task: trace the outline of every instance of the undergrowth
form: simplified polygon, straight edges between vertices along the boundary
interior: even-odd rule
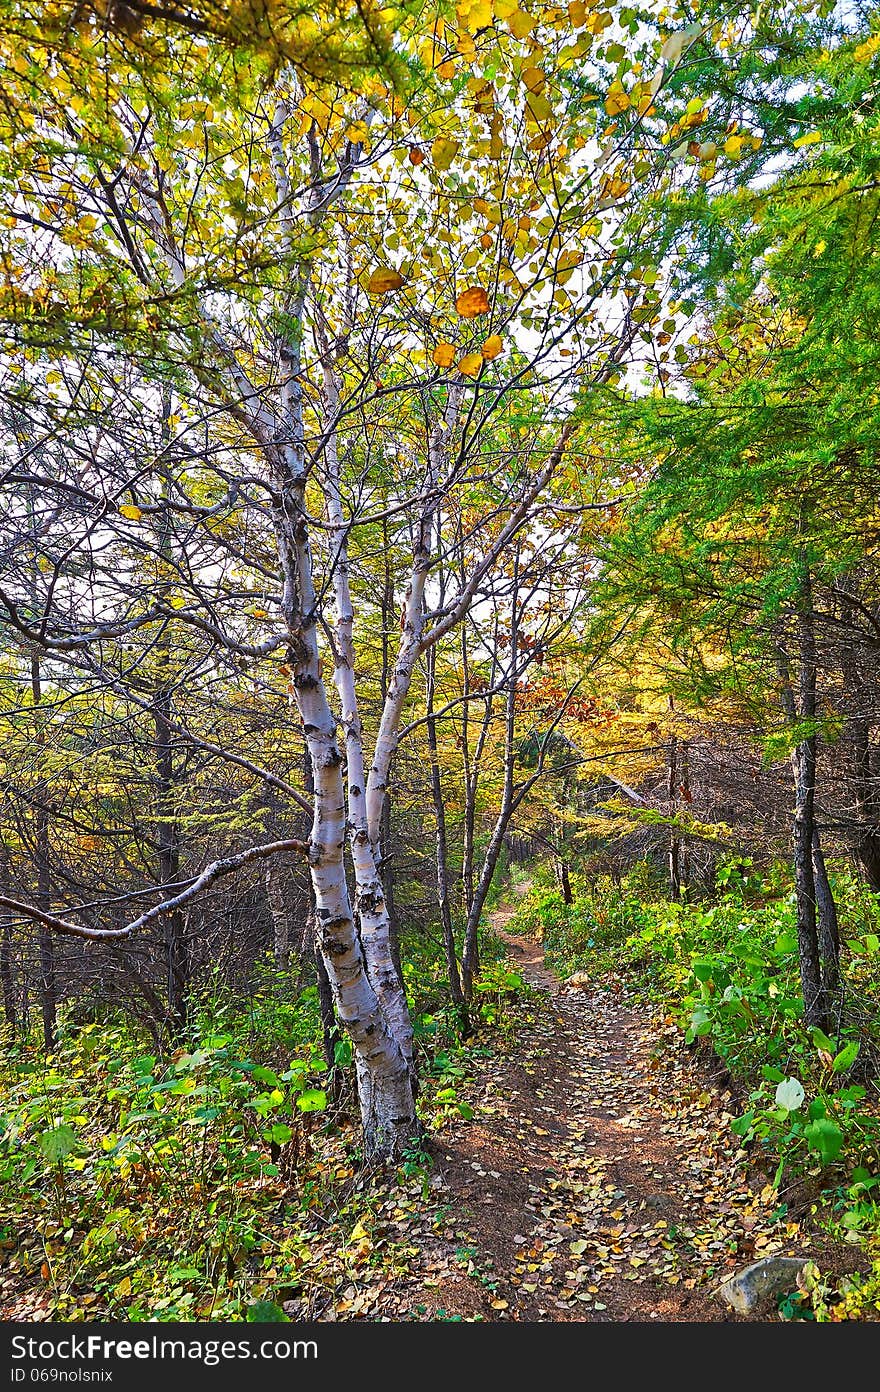
[[[761,871],[742,858],[720,867],[715,893],[701,902],[669,902],[644,864],[618,883],[606,877],[591,883],[576,879],[576,901],[566,906],[547,868],[538,872],[510,927],[513,931],[541,936],[548,962],[563,978],[581,972],[599,981],[612,976],[679,1024],[687,1047],[710,1051],[728,1067],[743,1105],[732,1129],[769,1170],[775,1187],[811,1193],[815,1218],[834,1235],[863,1243],[875,1261],[870,1278],[851,1282],[843,1296],[822,1308],[823,1282],[816,1282],[814,1306],[819,1318],[849,1318],[880,1309],[880,1091],[877,1080],[880,1055],[880,901],[843,865],[831,876],[841,925],[843,986],[830,1033],[805,1027],[799,984],[794,894],[785,868],[777,864]]]
[[[18,1318],[153,1320],[284,1319],[281,1302],[295,1300],[308,1317],[319,1317],[356,1276],[388,1280],[406,1271],[415,1251],[406,1235],[408,1215],[428,1200],[428,1151],[417,1145],[395,1173],[376,1174],[362,1163],[350,1044],[338,1043],[332,1078],[322,1057],[316,988],[300,990],[267,960],[243,996],[213,983],[193,1001],[186,1036],[162,1052],[135,1023],[110,1012],[63,1022],[57,1051],[47,1059],[34,1039],[5,1044],[0,1065],[0,1176],[5,1200],[0,1236],[2,1302]],[[449,1008],[440,959],[429,938],[413,943],[405,973],[413,1009],[421,1087],[419,1107],[427,1138],[451,1120],[472,1117],[463,1085],[512,1030],[523,981],[502,964],[491,945],[473,1010],[473,1033],[463,1042]]]

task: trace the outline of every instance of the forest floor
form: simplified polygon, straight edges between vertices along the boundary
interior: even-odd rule
[[[504,1023],[462,1053],[461,1073],[427,1143],[431,1164],[415,1156],[393,1177],[365,1170],[355,1162],[359,1134],[350,1097],[330,1125],[315,1129],[312,1156],[288,1181],[266,1178],[258,1220],[260,1243],[248,1257],[243,1248],[217,1295],[179,1266],[205,1257],[193,1235],[202,1201],[198,1194],[172,1219],[163,1191],[146,1203],[144,1222],[180,1226],[178,1236],[151,1232],[147,1245],[108,1256],[106,1274],[85,1253],[95,1215],[50,1222],[43,1209],[37,1226],[21,1218],[0,1231],[0,1321],[198,1318],[241,1318],[252,1300],[278,1301],[292,1321],[368,1321],[713,1322],[739,1320],[716,1295],[723,1279],[766,1255],[810,1257],[828,1279],[871,1265],[859,1243],[833,1241],[810,1213],[818,1192],[803,1183],[776,1190],[753,1152],[745,1152],[729,1128],[745,1100],[707,1050],[685,1049],[679,1027],[614,979],[578,989],[548,971],[541,943],[510,934],[517,890],[492,915],[492,927],[506,943],[510,962],[532,988],[504,1005]],[[147,1256],[159,1274],[144,1296],[129,1292],[147,1285],[142,1267]],[[424,1078],[427,1101],[438,1081]],[[196,1294],[180,1296],[189,1280]],[[758,1317],[779,1318],[774,1307]]]
[[[859,1252],[809,1227],[809,1193],[777,1191],[745,1155],[728,1126],[737,1109],[724,1074],[714,1074],[682,1047],[679,1029],[628,998],[621,986],[569,988],[545,968],[542,944],[506,933],[514,905],[496,909],[492,923],[524,978],[548,997],[545,1007],[528,1013],[507,1055],[488,1068],[467,1097],[476,1114],[472,1121],[452,1124],[431,1144],[436,1166],[432,1181],[442,1220],[418,1240],[422,1257],[410,1267],[414,1277],[397,1283],[372,1307],[371,1318],[545,1321],[727,1321],[740,1319],[714,1293],[726,1277],[762,1257],[777,1253],[814,1259],[824,1274],[860,1267]],[[776,1308],[760,1317],[779,1318]]]

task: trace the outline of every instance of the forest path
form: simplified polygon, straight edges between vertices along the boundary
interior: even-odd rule
[[[513,965],[549,999],[527,1010],[509,1052],[486,1070],[470,1098],[476,1118],[443,1130],[438,1137],[435,1183],[454,1218],[458,1243],[454,1261],[438,1242],[416,1308],[421,1317],[555,1321],[720,1321],[738,1319],[713,1293],[724,1277],[767,1254],[812,1255],[824,1261],[762,1175],[752,1172],[729,1129],[731,1098],[681,1047],[679,1030],[614,988],[566,986],[546,968],[541,943],[508,933],[515,906],[509,899],[492,914],[493,929],[507,942]]]

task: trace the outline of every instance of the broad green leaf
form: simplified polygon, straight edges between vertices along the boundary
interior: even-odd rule
[[[828,1164],[832,1163],[839,1155],[843,1145],[843,1132],[836,1122],[827,1118],[820,1118],[808,1124],[804,1133],[811,1149],[817,1151],[823,1163]]]
[[[315,1112],[325,1110],[327,1105],[327,1095],[325,1091],[313,1089],[303,1092],[296,1100],[296,1105],[303,1112]]]
[[[57,1164],[63,1161],[77,1146],[77,1138],[73,1129],[69,1125],[63,1124],[49,1131],[43,1133],[36,1138],[36,1144],[48,1162],[52,1164]]]
[[[839,1073],[844,1071],[851,1067],[860,1052],[860,1044],[856,1041],[851,1041],[834,1057],[832,1068],[834,1073]]]

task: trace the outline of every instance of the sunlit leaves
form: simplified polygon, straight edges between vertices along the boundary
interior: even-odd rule
[[[433,143],[431,149],[431,156],[434,167],[441,171],[447,170],[452,163],[461,147],[459,141],[439,136]]]
[[[456,356],[456,350],[454,345],[445,341],[437,344],[432,352],[431,359],[434,365],[442,369],[446,369],[452,366]]]
[[[490,311],[490,303],[488,295],[485,289],[479,286],[472,286],[459,293],[455,305],[457,313],[463,318],[470,319],[486,314]]]
[[[484,359],[482,353],[473,353],[465,356],[458,362],[458,371],[465,376],[473,377],[477,377],[483,365]]]
[[[384,295],[401,287],[404,283],[404,277],[397,271],[387,268],[378,268],[371,273],[366,287],[369,294],[378,296]]]

